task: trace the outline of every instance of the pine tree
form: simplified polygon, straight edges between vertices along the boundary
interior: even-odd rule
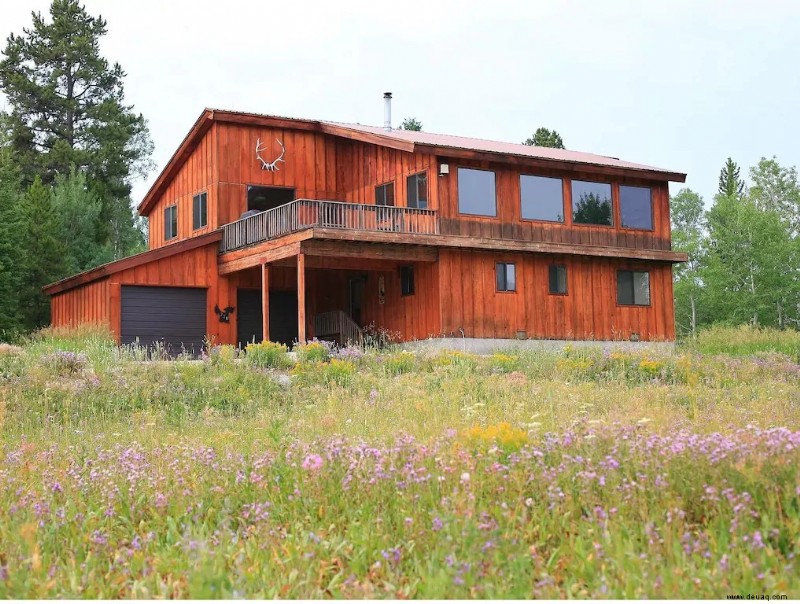
[[[524,145],[564,149],[565,147],[562,138],[558,132],[554,130],[550,130],[546,128],[540,127],[535,132],[532,137],[530,137],[523,142]]]
[[[719,179],[719,186],[718,193],[724,196],[741,198],[744,193],[744,182],[740,177],[740,167],[729,157],[726,161],[725,166],[721,169]]]
[[[97,233],[97,244],[110,246],[118,258],[142,241],[141,232],[135,229],[130,197],[132,176],[146,174],[151,168],[152,144],[145,119],[124,102],[123,81],[125,74],[119,64],[110,65],[100,54],[99,41],[106,33],[106,23],[102,18],[89,15],[78,0],[53,0],[48,23],[40,13],[32,13],[33,25],[19,36],[12,34],[8,37],[3,59],[0,63],[0,84],[11,108],[4,121],[10,126],[13,150],[26,186],[40,175],[45,184],[53,184],[58,176],[66,177],[73,165],[86,174],[90,189],[100,199],[102,206]]]
[[[400,129],[410,131],[422,131],[423,123],[414,117],[405,118],[400,125]]]
[[[69,269],[67,261],[67,248],[59,238],[60,224],[53,203],[51,190],[37,176],[24,196],[21,205],[21,234],[20,249],[23,257],[19,269],[19,292],[23,327],[28,331],[47,325],[50,318],[50,310],[49,299],[41,291],[42,286],[67,276]]]
[[[101,253],[101,248],[97,243],[96,231],[99,217],[102,210],[100,200],[88,187],[85,175],[73,167],[66,177],[59,175],[56,179],[56,185],[53,192],[53,206],[59,221],[59,239],[65,244],[67,252],[66,266],[69,274],[81,272],[103,262],[107,257]]]
[[[20,196],[19,191],[19,178],[16,168],[11,161],[9,149],[0,147],[0,307],[3,311],[0,315],[0,341],[11,339],[17,332],[21,331],[21,319],[19,295],[21,253],[19,246],[20,226],[18,216]]]

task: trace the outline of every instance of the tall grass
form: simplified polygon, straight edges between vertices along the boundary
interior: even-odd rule
[[[744,325],[739,327],[715,326],[706,328],[700,331],[696,338],[687,338],[682,344],[685,349],[711,355],[724,354],[735,356],[748,356],[766,353],[777,353],[786,355],[795,361],[800,361],[800,332],[793,329],[781,330]]]

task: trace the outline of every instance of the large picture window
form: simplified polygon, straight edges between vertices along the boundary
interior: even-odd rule
[[[564,222],[564,216],[563,183],[561,179],[537,176],[521,175],[520,180],[521,210],[521,217],[525,219],[558,222]]]
[[[208,225],[207,216],[207,193],[203,192],[193,197],[193,229],[196,230],[204,227]]]
[[[573,223],[609,226],[613,226],[611,184],[603,183],[573,180],[571,184],[573,217]]]
[[[653,215],[652,208],[651,189],[646,187],[624,186],[620,186],[619,195],[621,222],[622,227],[627,228],[649,230],[653,230]]]
[[[427,176],[427,172],[421,172],[407,177],[407,207],[411,208],[424,209],[428,209],[428,199]]]
[[[621,270],[617,272],[618,304],[623,305],[650,306],[650,285],[649,272],[643,271],[637,271]]]
[[[164,233],[165,241],[170,240],[177,237],[178,226],[177,213],[177,205],[168,206],[164,211]]]
[[[463,168],[458,168],[458,199],[459,213],[493,217],[497,216],[495,177],[495,173],[491,171]]]

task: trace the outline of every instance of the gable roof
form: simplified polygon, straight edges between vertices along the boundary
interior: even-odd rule
[[[420,131],[390,130],[373,126],[213,109],[205,109],[195,123],[139,205],[139,214],[145,214],[215,121],[260,126],[312,131],[409,152],[422,151],[448,157],[467,159],[483,159],[499,162],[570,169],[588,168],[611,174],[626,174],[654,180],[685,182],[686,174],[642,164],[628,162],[612,157],[576,151],[535,146]]]

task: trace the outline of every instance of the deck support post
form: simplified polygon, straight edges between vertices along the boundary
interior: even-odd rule
[[[269,265],[263,262],[262,267],[262,320],[262,342],[270,341],[269,310]]]
[[[306,315],[305,276],[305,254],[301,251],[297,257],[297,286],[298,320],[298,342],[302,344],[306,342]]]

